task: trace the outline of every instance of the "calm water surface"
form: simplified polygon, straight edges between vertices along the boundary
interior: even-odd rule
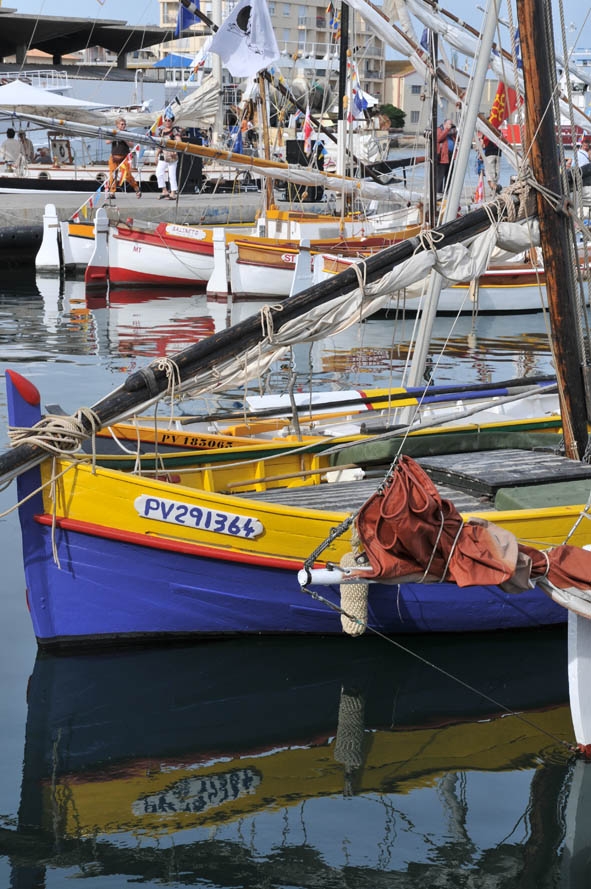
[[[26,608],[17,519],[13,513],[1,517],[2,584],[1,588],[0,887],[35,889],[71,886],[74,878],[101,889],[140,883],[147,886],[280,887],[588,887],[591,874],[589,770],[571,757],[572,728],[567,703],[565,631],[558,629],[475,638],[381,640],[377,638],[312,640],[256,639],[158,648],[38,656]],[[87,301],[82,284],[19,275],[0,288],[0,363],[33,379],[46,403],[59,403],[68,411],[90,404],[122,382],[126,374],[225,325],[226,308],[199,295],[114,294],[108,303]],[[505,319],[487,318],[437,322],[432,352],[435,383],[483,381],[552,372],[542,315]],[[303,367],[301,385],[359,387],[397,383],[407,358],[406,339],[412,322],[379,321],[325,341],[320,348],[296,350]],[[3,386],[0,390],[0,439],[6,448],[6,404]],[[2,512],[13,504],[13,486],[0,494]],[[271,376],[281,386],[290,370],[280,366]],[[235,318],[251,309],[233,306]]]

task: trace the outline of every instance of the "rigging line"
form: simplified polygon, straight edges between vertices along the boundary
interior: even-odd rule
[[[539,726],[533,721],[519,712],[508,707],[497,699],[476,687],[405,645],[356,617],[349,614],[339,605],[332,602],[305,585],[300,589],[312,598],[355,623],[361,626],[394,647],[407,654],[468,690],[497,707],[507,715],[515,717],[527,725],[549,738],[554,742],[562,746],[573,754],[578,754],[578,750],[575,745],[558,737],[551,732]]]
[[[574,147],[576,143],[576,131],[572,107],[573,103],[572,94],[572,81],[568,72],[565,72],[565,84],[568,103],[571,143]],[[566,27],[562,0],[559,3],[559,12],[562,49],[563,54],[568,58],[568,50],[566,34]],[[561,135],[558,142],[560,160],[561,172],[563,180],[563,186],[566,182],[566,175],[564,157],[564,145]],[[578,159],[576,151],[575,154],[575,163],[578,167]],[[555,119],[560,121],[560,115],[558,114]]]
[[[408,432],[419,431],[436,427],[449,422],[449,416],[431,420],[427,423],[421,423],[406,427],[394,429],[378,435],[372,436],[372,441],[378,441],[405,434]],[[510,396],[503,397],[495,401],[495,405],[502,405],[516,401],[540,392],[538,387],[531,388]],[[323,455],[330,455],[353,447],[359,442],[347,442],[334,445],[323,451]],[[483,410],[483,406],[480,404],[465,411],[455,413],[454,418],[459,421]],[[545,386],[543,392],[549,394],[557,389],[557,384]]]

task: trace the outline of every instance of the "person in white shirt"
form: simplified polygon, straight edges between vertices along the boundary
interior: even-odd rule
[[[177,196],[177,176],[178,152],[166,149],[161,149],[158,156],[158,162],[156,168],[156,174],[158,186],[161,190],[161,194],[159,199],[165,199],[176,200]],[[174,124],[175,119],[174,116],[167,116],[161,126],[156,129],[156,136],[176,141],[180,140],[181,132],[179,127]],[[167,187],[167,181],[170,185],[170,191]]]
[[[575,164],[576,159],[576,165],[579,169],[587,165],[591,162],[589,154],[591,147],[591,137],[583,136],[579,145],[575,153],[574,158],[567,161],[567,168],[572,168]]]
[[[567,175],[569,180],[570,186],[574,188],[577,184],[581,189],[581,195],[582,199],[584,216],[588,218],[590,213],[591,205],[591,186],[587,184],[588,180],[586,173],[591,169],[590,165],[591,161],[590,153],[591,149],[591,136],[584,136],[582,138],[573,158],[568,160],[566,164],[568,172]]]
[[[15,137],[15,130],[12,128],[8,128],[6,132],[6,138],[0,145],[0,160],[12,166],[17,164],[21,155],[21,144]]]

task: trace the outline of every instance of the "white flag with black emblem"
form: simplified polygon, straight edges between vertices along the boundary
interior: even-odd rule
[[[277,60],[280,56],[267,5],[266,0],[240,0],[214,35],[208,51],[217,53],[221,58],[224,65],[234,77],[251,77]]]

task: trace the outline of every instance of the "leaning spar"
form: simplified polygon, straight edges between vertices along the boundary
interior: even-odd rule
[[[422,194],[365,179],[359,179],[290,164],[286,162],[247,156],[229,150],[177,141],[151,135],[75,122],[57,118],[51,118],[30,114],[17,114],[16,116],[38,124],[44,128],[61,132],[88,136],[108,140],[115,135],[140,145],[194,155],[265,177],[284,180],[303,185],[318,186],[353,197],[369,200],[393,201],[394,196],[406,200],[422,201]]]

